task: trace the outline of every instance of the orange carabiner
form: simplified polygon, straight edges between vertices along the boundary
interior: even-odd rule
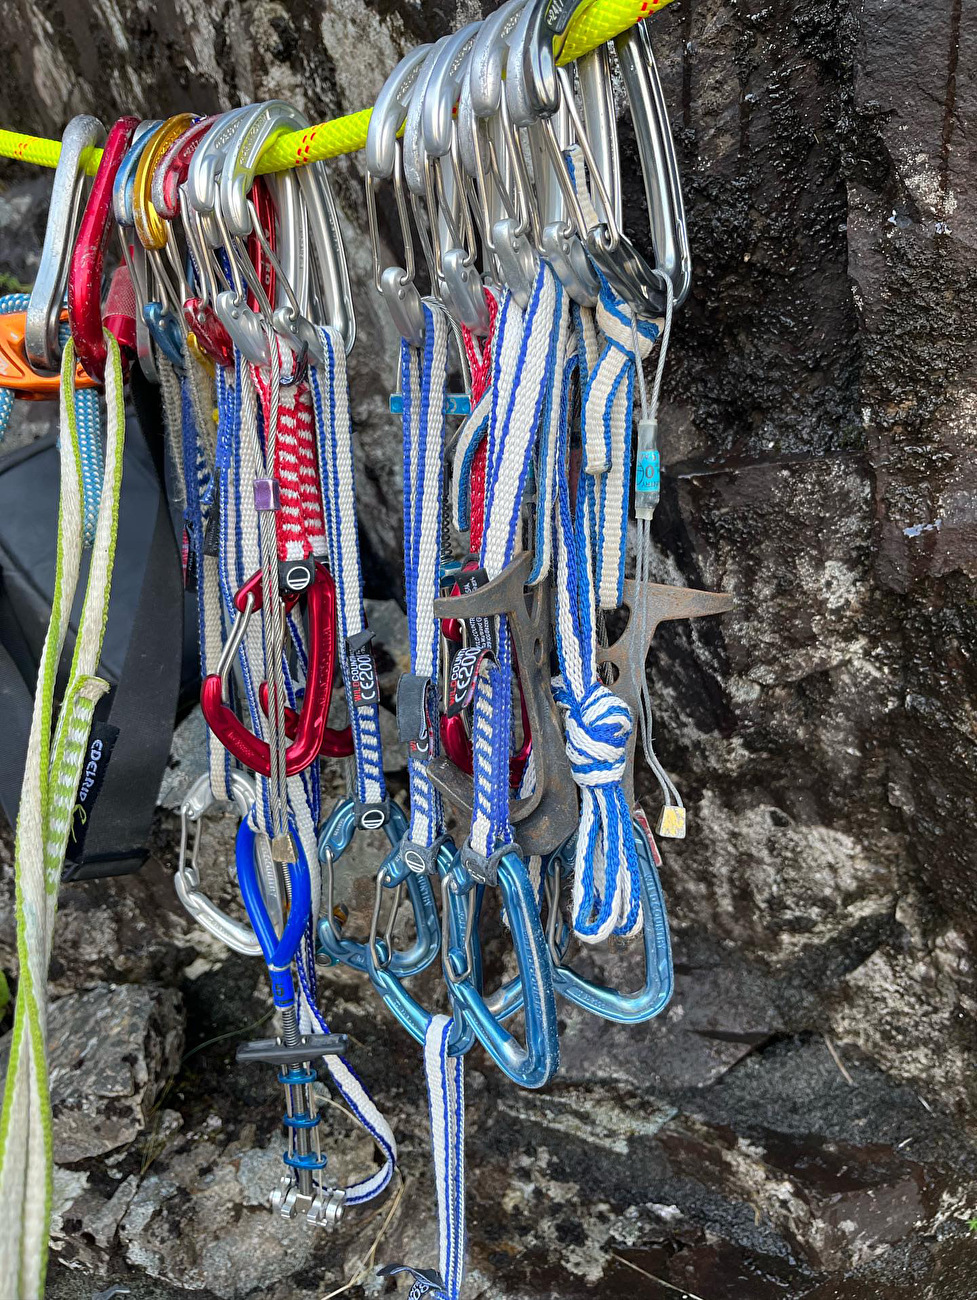
[[[60,391],[61,379],[59,373],[41,374],[34,370],[27,358],[24,345],[26,322],[26,311],[0,314],[0,388],[12,390],[17,398],[31,400],[57,399]],[[75,382],[77,388],[95,387],[96,383],[79,364],[76,368]],[[68,311],[62,311],[59,318],[63,322],[68,320]]]

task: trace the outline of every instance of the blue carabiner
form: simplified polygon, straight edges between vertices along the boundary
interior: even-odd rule
[[[559,939],[551,950],[554,988],[560,996],[606,1020],[623,1024],[641,1023],[658,1016],[672,998],[674,979],[668,922],[652,843],[640,822],[635,820],[634,825],[639,874],[643,927],[642,931],[645,971],[643,987],[633,993],[626,993],[583,977],[562,962],[570,941],[571,929],[564,921]],[[522,993],[517,981],[511,981],[503,990],[496,1009],[503,1019],[522,1007]],[[574,840],[572,839],[544,863],[544,869],[560,872],[565,863],[572,861]]]
[[[411,903],[416,934],[414,943],[405,951],[388,954],[387,970],[397,979],[403,979],[419,973],[431,965],[440,951],[441,937],[436,901],[428,878],[410,870],[403,862],[400,846],[408,828],[407,819],[398,805],[389,801],[389,816],[382,827],[394,851],[384,861],[379,872],[378,888],[398,889],[404,883]],[[356,806],[352,798],[339,801],[323,827],[318,840],[319,859],[329,870],[348,848],[356,831]],[[327,915],[318,922],[318,951],[333,961],[363,972],[367,972],[369,944],[342,936],[327,904]]]
[[[179,373],[183,373],[184,365],[182,346],[182,336],[180,326],[173,314],[158,301],[144,303],[142,310],[144,320],[154,340],[169,362]]]
[[[117,224],[124,227],[134,225],[133,198],[135,172],[143,151],[150,137],[163,123],[162,118],[141,123],[133,135],[132,141],[119,166],[113,184],[112,210]]]
[[[525,864],[515,851],[503,853],[497,871],[518,966],[518,978],[505,987],[503,996],[484,997],[472,959],[475,945],[467,953],[454,944],[442,955],[452,1000],[490,1056],[513,1081],[526,1088],[542,1088],[559,1066],[559,1047],[552,964],[549,958],[534,890]],[[460,898],[468,896],[468,908],[477,908],[476,883],[457,854],[450,873],[450,890]],[[516,998],[525,1008],[526,1041],[524,1047],[500,1022],[517,1008],[506,1004]],[[459,928],[472,934],[474,928],[468,919]]]
[[[423,1046],[433,1017],[405,988],[393,969],[393,960],[389,959],[382,964],[376,963],[373,945],[366,945],[366,969],[374,988],[390,1012],[415,1040]],[[447,910],[451,949],[465,944],[466,911],[458,895],[451,895]],[[448,1046],[449,1056],[464,1055],[474,1043],[475,1035],[464,1019],[460,1009],[454,1008],[454,1025]],[[446,841],[440,848],[435,860],[438,873],[443,881],[449,874],[455,861],[455,849]],[[473,976],[481,987],[481,955],[477,948],[472,954]]]
[[[246,817],[240,824],[236,841],[236,866],[241,896],[270,973],[274,1003],[278,1007],[292,1006],[296,1000],[291,965],[308,925],[311,908],[311,883],[308,865],[300,839],[297,835],[293,837],[297,847],[296,860],[288,864],[291,892],[289,911],[281,936],[277,935],[268,913],[255,867],[255,831]]]

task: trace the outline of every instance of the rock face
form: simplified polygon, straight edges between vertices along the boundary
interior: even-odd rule
[[[977,574],[974,171],[967,146],[975,94],[962,4],[898,6],[887,0],[780,0],[773,5],[678,0],[651,21],[683,172],[695,266],[692,296],[676,317],[661,414],[665,487],[655,526],[657,579],[734,592],[734,614],[660,628],[651,659],[659,752],[689,804],[689,839],[665,844],[663,878],[676,940],[677,997],[660,1021],[630,1033],[566,1011],[562,1075],[544,1094],[516,1094],[476,1052],[469,1071],[471,1274],[466,1295],[541,1300],[607,1296],[838,1300],[962,1300],[977,1295],[977,1243],[967,1225],[977,1209],[973,846],[977,823]],[[179,988],[187,1009],[188,1056],[151,1121],[146,1100],[175,1067],[162,1048],[129,1074],[121,1116],[83,1138],[70,1126],[90,1095],[74,1084],[62,1108],[59,1257],[83,1272],[52,1267],[51,1294],[73,1296],[116,1281],[147,1297],[324,1294],[354,1274],[379,1225],[354,1224],[333,1238],[280,1229],[260,1204],[277,1171],[279,1102],[273,1079],[233,1065],[233,1043],[268,1007],[260,968],[220,953],[180,915],[170,891],[176,820],[161,812],[158,858],[142,878],[66,891],[52,974],[57,1007],[92,997],[123,1036],[168,1005],[158,987]],[[477,16],[476,3],[245,0],[232,6],[85,4],[20,2],[0,98],[3,124],[53,136],[73,112],[162,114],[282,96],[318,120],[367,105],[402,51]],[[351,356],[368,595],[386,603],[401,574],[397,442],[385,412],[395,340],[372,292],[359,159],[343,159],[331,168],[350,245],[361,344]],[[355,1036],[357,1066],[392,1115],[409,1181],[376,1258],[432,1263],[437,1255],[418,1055],[354,978],[328,975],[329,1021]],[[11,163],[0,203],[0,271],[29,282],[43,224],[43,183]],[[370,1145],[330,1110],[328,1145],[341,1172],[370,1163]],[[385,688],[396,683],[403,625],[385,606]],[[644,221],[637,170],[626,165],[629,228]],[[10,923],[0,922],[3,968],[14,968]],[[614,977],[638,956],[609,955]],[[222,872],[217,829],[208,870]]]

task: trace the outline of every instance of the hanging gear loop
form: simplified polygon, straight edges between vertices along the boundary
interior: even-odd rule
[[[464,1057],[475,1043],[518,1086],[542,1088],[559,1068],[558,998],[618,1024],[644,1023],[666,1007],[674,982],[657,847],[633,789],[638,734],[664,796],[659,833],[684,834],[685,806],[654,753],[646,657],[658,622],[728,609],[728,597],[653,585],[651,522],[662,486],[656,410],[673,313],[689,292],[691,264],[675,151],[647,32],[618,35],[633,0],[510,0],[489,17],[406,54],[383,87],[366,133],[366,208],[373,278],[401,341],[391,408],[401,420],[407,652],[395,697],[397,739],[405,747],[409,811],[392,800],[383,765],[383,689],[366,612],[347,357],[357,331],[339,214],[321,158],[335,147],[291,105],[276,99],[208,117],[122,118],[109,131],[77,239],[74,233],[101,124],[78,118],[66,137],[37,286],[0,327],[0,388],[40,396],[62,351],[62,509],[58,590],[38,693],[18,839],[17,900],[22,976],[0,1138],[1,1241],[17,1276],[0,1294],[40,1294],[50,1195],[50,1119],[44,1051],[46,974],[55,892],[88,725],[104,683],[94,676],[114,551],[125,373],[160,384],[183,533],[183,582],[196,596],[207,763],[183,802],[175,890],[192,919],[235,952],[264,961],[277,1022],[275,1036],[239,1046],[240,1067],[274,1066],[283,1093],[284,1165],[268,1200],[276,1214],[330,1229],[391,1186],[397,1143],[321,1013],[317,963],[354,970],[424,1051],[441,1234],[437,1268],[387,1267],[413,1276],[412,1295],[460,1300],[465,1270]],[[320,1078],[328,1077],[380,1157],[360,1180],[336,1186],[322,1142]],[[202,882],[201,822],[216,804],[236,814],[235,873],[243,920],[210,899]],[[612,75],[616,65],[633,124],[649,213],[650,251],[641,254],[625,219]],[[633,992],[575,970],[574,945],[602,945],[612,937],[641,941],[645,975]],[[68,689],[54,731],[53,677],[85,541],[94,552]],[[374,855],[368,917],[351,921],[338,864],[353,845]],[[483,954],[496,889],[513,961],[509,979],[487,990]],[[105,387],[110,419],[103,466],[93,386],[81,391],[74,356]],[[343,759],[348,793],[324,811],[320,763]],[[381,187],[392,193],[401,248],[385,253],[377,204]],[[103,309],[100,282],[114,224],[125,264]],[[440,1003],[426,1004],[411,980],[441,958]],[[300,135],[306,165],[262,180]],[[643,367],[658,352],[650,397]]]

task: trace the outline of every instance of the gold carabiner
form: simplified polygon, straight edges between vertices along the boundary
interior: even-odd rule
[[[160,216],[151,200],[152,181],[157,167],[170,148],[198,119],[196,115],[189,113],[182,113],[169,118],[151,136],[143,149],[136,167],[133,184],[132,207],[135,227],[140,241],[147,250],[162,250],[168,242],[170,225]]]

